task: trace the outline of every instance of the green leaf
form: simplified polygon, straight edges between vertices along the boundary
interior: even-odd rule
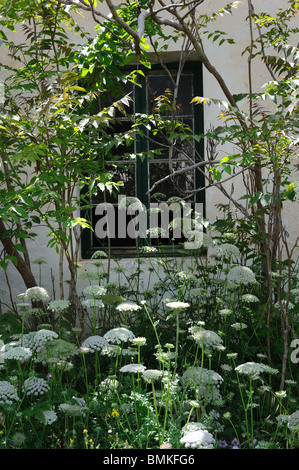
[[[16,207],[12,207],[12,211],[16,212],[17,215],[23,218],[28,218],[28,214],[26,212],[23,208],[19,206],[14,206]]]

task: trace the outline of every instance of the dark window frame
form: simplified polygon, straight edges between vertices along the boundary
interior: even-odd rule
[[[146,158],[142,161],[137,157],[136,164],[135,196],[147,207],[148,202],[146,194],[148,190],[149,177],[148,170],[148,159]],[[193,89],[193,96],[203,96],[203,88],[202,65],[200,62],[187,62],[182,73],[192,75]],[[83,229],[81,236],[81,260],[89,260],[97,250],[108,251],[107,247],[103,246],[92,246],[92,232],[88,229]],[[134,112],[146,114],[148,108],[147,104],[146,77],[140,76],[140,87],[136,86],[134,92]],[[194,134],[203,134],[204,124],[203,105],[192,105],[194,128]],[[111,248],[110,252],[112,257],[133,258],[137,256],[143,256],[142,252],[136,250],[136,246],[132,247],[125,246],[122,248]],[[202,188],[205,184],[205,178],[203,174],[197,170],[194,171],[194,188]],[[148,148],[147,140],[137,137],[135,144],[136,153],[146,152]],[[147,76],[156,75],[167,75],[159,65],[153,65],[149,71],[144,71]],[[205,191],[204,189],[196,193],[195,202],[203,204],[203,217],[205,217]],[[195,142],[195,148],[199,155],[204,155],[204,143],[202,138],[199,142]],[[173,249],[166,245],[160,245],[159,249],[163,251],[163,255],[173,255]],[[167,66],[171,73],[175,73],[177,69],[177,63],[168,63]],[[144,240],[137,241],[138,247],[145,246]],[[86,217],[86,212],[81,211],[81,217]],[[144,256],[150,256],[151,254],[147,252]]]

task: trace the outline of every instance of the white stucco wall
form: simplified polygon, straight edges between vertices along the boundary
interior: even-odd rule
[[[235,39],[236,44],[230,45],[225,43],[220,47],[204,38],[205,51],[212,63],[221,73],[233,93],[243,92],[249,90],[247,55],[241,56],[241,52],[248,44],[250,38],[248,24],[246,20],[248,15],[247,2],[243,1],[231,15],[226,14],[210,24],[211,31],[217,29],[229,32],[227,37]],[[32,261],[38,258],[44,258],[48,263],[42,267],[43,271],[42,284],[52,294],[52,288],[51,271],[54,276],[55,282],[56,298],[59,298],[58,275],[58,257],[54,250],[46,247],[48,241],[46,229],[39,229],[39,234],[34,241],[27,240],[28,249],[32,254]],[[285,223],[290,234],[290,244],[292,245],[298,235],[298,205],[286,204],[285,215]],[[206,193],[207,209],[207,218],[213,221],[220,215],[216,208],[218,203],[223,203],[223,196],[217,188],[210,188]],[[223,93],[213,77],[204,69],[203,76],[204,96],[215,98],[224,99]],[[259,61],[253,61],[253,89],[258,92],[263,84],[270,80],[267,70]],[[22,280],[14,266],[9,266],[7,273],[12,289],[12,297],[25,291],[25,287]],[[267,10],[273,12],[287,4],[287,0],[255,0],[253,2],[256,12]],[[215,106],[205,107],[205,129],[209,129],[211,125],[215,126],[219,125],[218,117],[219,109]],[[199,9],[209,12],[216,11],[226,3],[222,0],[206,0]],[[85,21],[78,16],[78,21],[86,30],[91,31],[94,25],[92,19],[87,17]],[[81,265],[80,272],[88,270],[96,271],[89,260],[79,260]],[[238,183],[234,181],[234,191],[233,195],[235,199],[242,194],[242,182],[240,178]],[[0,288],[8,291],[4,273],[0,269]],[[130,259],[122,261],[133,273],[135,269],[134,260]],[[179,46],[170,40],[169,51],[177,51]],[[38,280],[38,265],[32,265],[33,271]],[[86,287],[86,281],[79,281],[79,289]],[[6,72],[3,68],[0,72],[0,78],[5,78]],[[3,295],[2,300],[9,303],[9,295]],[[11,64],[11,59],[5,55],[6,62]],[[69,279],[66,267],[65,272],[65,279]],[[147,265],[144,263],[144,272],[147,273]],[[1,47],[1,54],[7,53]],[[231,180],[226,187],[231,188]],[[76,35],[74,41],[79,41]],[[224,157],[224,152],[219,155]]]

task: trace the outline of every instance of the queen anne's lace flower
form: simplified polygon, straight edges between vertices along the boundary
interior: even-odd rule
[[[130,215],[130,214],[134,215],[136,211],[144,211],[144,206],[140,200],[138,198],[134,197],[122,197],[119,203],[119,209],[122,210],[127,209],[128,214]]]
[[[212,434],[207,431],[203,429],[202,429],[195,431],[191,432],[187,432],[180,440],[181,443],[184,444],[186,448],[201,449],[212,449],[214,445],[215,441]]]
[[[119,344],[123,342],[132,341],[135,336],[133,332],[123,327],[119,327],[110,330],[104,334],[104,337],[108,342],[113,343]]]
[[[104,304],[101,299],[93,298],[95,299],[86,299],[81,302],[84,307],[89,308],[104,308],[105,305]]]
[[[7,351],[5,351],[4,356],[5,360],[10,360],[25,361],[31,358],[32,354],[31,350],[29,348],[25,348],[21,346],[17,346],[17,347],[12,348]]]
[[[102,286],[92,285],[84,289],[84,294],[87,294],[92,296],[96,298],[102,296],[106,294],[107,290],[106,288]]]
[[[216,349],[222,346],[223,342],[219,335],[211,330],[206,330],[199,326],[194,326],[189,328],[189,331],[194,340],[200,345],[200,347],[204,348],[206,352],[211,352]]]
[[[120,372],[134,372],[132,373],[144,372],[146,369],[146,367],[140,364],[136,364],[132,363],[124,366],[120,369]]]
[[[26,394],[27,395],[32,395],[36,396],[43,395],[48,392],[50,388],[47,382],[42,378],[34,377],[30,377],[32,378],[29,378],[24,381],[23,390]]]
[[[67,300],[54,300],[49,303],[48,308],[49,310],[60,313],[61,312],[62,312],[68,308],[69,308],[70,304],[71,303]]]
[[[35,339],[40,340],[38,339],[42,339],[46,341],[50,341],[58,338],[58,334],[55,332],[51,330],[43,329],[41,329],[37,331],[35,335]]]
[[[243,266],[236,266],[232,268],[231,268],[227,276],[227,281],[230,283],[240,285],[244,285],[255,284],[256,282],[255,274],[253,272],[250,268]]]
[[[203,423],[197,422],[190,422],[182,427],[182,432],[184,435],[189,432],[193,432],[195,431],[202,430],[206,429],[205,425]]]
[[[241,322],[237,322],[232,324],[231,323],[231,327],[238,331],[242,330],[247,328],[247,325],[245,323]]]
[[[56,412],[53,410],[47,410],[42,412],[44,413],[43,414],[45,419],[45,423],[46,425],[50,425],[56,421],[57,421],[58,417]]]
[[[97,259],[104,258],[108,258],[108,256],[106,252],[99,250],[96,251],[92,254],[91,259]]]
[[[203,368],[197,367],[193,367],[195,368],[188,369],[183,373],[182,378],[183,385],[192,389],[195,389],[196,391],[197,400],[205,400],[213,404],[222,404],[222,398],[219,391],[219,388],[223,381],[223,378],[219,374],[214,371]]]
[[[43,302],[47,302],[51,299],[50,298],[48,293],[44,288],[37,286],[36,287],[28,288],[25,293],[25,300],[34,301],[38,302],[39,301]]]
[[[176,310],[179,309],[185,309],[191,306],[189,305],[191,304],[184,302],[177,301],[174,301],[166,303],[167,308]]]
[[[116,310],[121,312],[125,312],[130,311],[128,312],[136,311],[141,309],[141,307],[135,303],[131,301],[124,301],[117,305]]]
[[[12,405],[14,400],[15,401],[19,401],[19,397],[18,397],[16,389],[14,385],[7,381],[0,381],[0,405]]]
[[[228,243],[224,243],[224,244],[217,246],[216,252],[216,256],[220,258],[238,258],[240,257],[240,253],[239,249],[235,245]]]
[[[137,346],[141,346],[146,344],[146,338],[144,337],[136,337],[132,339],[132,343]]]
[[[84,399],[76,397],[72,397],[72,400],[76,403],[64,403],[59,405],[59,410],[65,413],[70,416],[81,416],[85,417],[86,416],[86,412],[88,408]]]
[[[148,369],[144,371],[143,372],[142,374],[145,381],[150,382],[158,379],[162,377],[163,373],[161,370],[152,369]]]
[[[101,351],[104,347],[108,345],[108,343],[106,339],[98,335],[93,335],[95,336],[91,336],[84,340],[83,344],[82,342],[81,348],[88,348],[89,352],[93,353],[96,351]]]
[[[246,303],[254,303],[259,302],[258,296],[257,298],[255,295],[251,294],[245,294],[242,296],[242,300]]]
[[[288,423],[287,425],[290,430],[294,432],[299,432],[299,410],[297,411],[296,411],[290,415],[289,415],[288,419]]]
[[[236,367],[235,369],[238,373],[246,375],[251,376],[254,378],[258,377],[261,373],[277,374],[279,371],[268,366],[264,364],[252,362],[247,362]]]

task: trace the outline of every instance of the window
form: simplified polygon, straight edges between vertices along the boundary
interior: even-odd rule
[[[140,200],[144,208],[159,209],[174,197],[185,197],[189,207],[199,202],[204,206],[205,191],[194,192],[195,188],[204,187],[204,177],[197,169],[180,173],[173,178],[166,178],[170,171],[169,142],[166,134],[171,132],[171,140],[174,144],[171,150],[171,165],[174,172],[198,162],[203,154],[202,141],[192,141],[184,136],[180,138],[175,135],[175,129],[164,130],[161,134],[145,129],[143,138],[139,136],[128,146],[120,145],[115,152],[115,159],[105,162],[105,168],[113,172],[115,181],[122,181],[123,185],[117,199],[105,191],[105,197],[102,191],[92,198],[92,209],[89,216],[95,232],[85,229],[82,234],[82,259],[89,259],[96,250],[104,250],[110,244],[112,254],[124,256],[135,256],[137,248],[146,245],[154,245],[158,243],[167,249],[171,243],[171,233],[156,239],[151,231],[152,227],[149,221],[150,213],[146,211],[146,235],[137,223],[137,238],[131,236],[131,232],[124,229],[134,222],[132,215],[120,211],[119,202],[121,196],[136,197]],[[166,119],[169,112],[167,96],[171,100],[174,89],[171,79],[166,71],[154,66],[140,81],[140,86],[127,85],[125,92],[131,92],[134,100],[126,117],[120,114],[112,132],[116,133],[130,131],[133,123],[129,112],[154,115],[158,99],[161,105],[160,112]],[[198,136],[203,130],[203,116],[202,107],[191,103],[192,98],[197,95],[202,95],[202,74],[201,63],[188,63],[180,77],[177,93],[176,110],[177,121]],[[111,220],[104,209],[109,206],[113,220],[112,229],[106,222]],[[174,64],[167,64],[172,76],[176,80],[176,68]],[[153,219],[164,227],[161,211],[159,215]],[[136,156],[142,152],[146,152],[147,156],[142,159]],[[176,243],[183,241],[175,238]],[[86,211],[81,215],[86,218]],[[148,191],[154,187],[154,191]]]

